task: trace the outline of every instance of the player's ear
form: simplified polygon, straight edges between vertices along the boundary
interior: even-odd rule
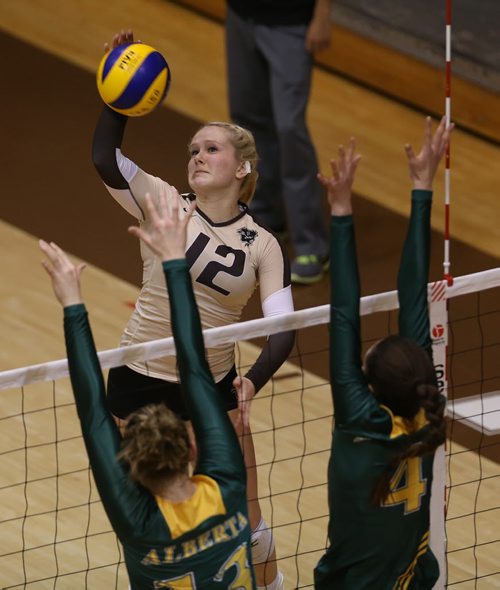
[[[247,160],[243,161],[241,161],[237,169],[236,170],[236,176],[239,180],[243,178],[247,175],[251,173],[251,163]]]

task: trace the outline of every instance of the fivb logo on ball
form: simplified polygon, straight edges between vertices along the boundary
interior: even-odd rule
[[[141,116],[147,114],[157,107],[165,98],[169,89],[171,77],[169,66],[162,54],[150,46],[143,43],[122,44],[103,56],[97,72],[97,85],[99,93],[104,102],[114,110],[128,116]]]
[[[132,68],[134,73],[137,67],[140,57],[134,50],[133,47],[129,47],[121,56],[118,63],[117,67],[124,70],[128,71]]]

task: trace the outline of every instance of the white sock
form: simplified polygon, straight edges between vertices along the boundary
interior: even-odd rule
[[[254,565],[261,564],[267,562],[274,549],[274,540],[272,532],[262,517],[256,529],[252,532],[251,539],[251,547],[252,561]]]

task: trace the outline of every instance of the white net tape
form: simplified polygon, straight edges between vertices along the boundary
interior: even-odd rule
[[[222,327],[204,330],[205,347],[213,347],[230,342],[246,341],[292,329],[298,329],[325,324],[329,322],[329,304],[272,317],[257,319]],[[175,350],[172,337],[135,345],[103,351],[98,354],[102,369],[128,364],[138,360],[144,361],[174,354]],[[68,367],[66,359],[0,372],[0,390],[18,387],[34,382],[56,380],[68,375]],[[500,285],[500,268],[458,277],[447,291],[448,298],[493,288]],[[360,313],[365,315],[398,309],[397,291],[390,291],[361,298]]]

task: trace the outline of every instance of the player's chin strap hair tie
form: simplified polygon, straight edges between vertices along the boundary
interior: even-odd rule
[[[250,160],[249,162],[248,160],[244,162],[245,172],[246,174],[250,174],[252,170]]]

